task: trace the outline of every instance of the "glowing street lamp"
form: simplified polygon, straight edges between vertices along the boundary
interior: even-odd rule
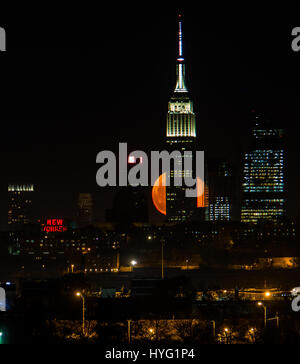
[[[267,307],[265,305],[264,306],[262,302],[258,302],[257,304],[259,304],[257,305],[264,308],[264,326],[266,329],[267,315]]]
[[[265,295],[266,298],[269,298],[271,295],[272,294],[268,291],[266,291],[264,295]]]
[[[231,343],[231,332],[229,328],[225,327],[224,330],[224,332],[226,340],[227,345],[229,343],[229,339]]]
[[[82,333],[84,337],[85,333],[85,300],[84,296],[81,292],[77,291],[79,292],[76,292],[76,296],[79,297],[81,297],[82,301]]]
[[[253,342],[257,341],[256,340],[256,329],[252,327],[253,328],[250,328],[248,333],[249,335],[250,340]]]
[[[149,328],[148,330],[149,334],[151,337],[151,339],[153,339],[155,334],[155,332],[154,328]]]
[[[137,265],[137,261],[136,260],[132,260],[130,263],[132,267],[133,265],[133,267]]]

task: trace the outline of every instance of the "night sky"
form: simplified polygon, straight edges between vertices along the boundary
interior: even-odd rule
[[[218,157],[227,158],[237,165],[249,133],[251,110],[256,110],[287,131],[289,195],[289,214],[299,217],[297,189],[300,182],[298,163],[299,108],[300,52],[296,53],[291,50],[291,30],[300,24],[296,9],[271,9],[266,13],[254,6],[231,10],[179,9],[170,7],[167,11],[153,5],[134,7],[71,8],[67,10],[59,7],[55,8],[18,9],[17,16],[15,11],[1,12],[0,25],[7,29],[7,52],[0,54],[0,120],[1,124],[0,227],[4,226],[7,218],[6,191],[8,182],[33,182],[37,187],[36,215],[74,217],[78,192],[94,193],[96,219],[104,222],[104,210],[112,205],[113,188],[100,189],[96,184],[96,154],[105,149],[116,150],[119,142],[127,142],[131,149],[161,150],[164,146],[167,104],[175,83],[175,62],[177,53],[177,12],[183,12],[184,51],[186,60],[187,80],[196,113],[199,149],[204,149],[210,158]]]

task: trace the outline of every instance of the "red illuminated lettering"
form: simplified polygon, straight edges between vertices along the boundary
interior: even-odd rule
[[[64,220],[62,219],[47,219],[46,222],[46,224],[42,224],[42,227],[43,231],[48,233],[51,232],[64,232],[68,230],[67,227],[64,226]]]

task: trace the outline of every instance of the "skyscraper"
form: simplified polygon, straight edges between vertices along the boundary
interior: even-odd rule
[[[17,230],[21,229],[24,225],[32,222],[32,197],[34,190],[34,186],[31,184],[22,184],[24,185],[16,184],[12,184],[8,186],[8,224],[10,230]]]
[[[218,160],[214,160],[209,162],[209,221],[229,221],[232,219],[233,199],[233,187],[234,189],[232,174],[232,169],[228,162]]]
[[[285,215],[285,209],[286,199],[285,194],[286,190],[285,173],[284,169],[285,163],[285,153],[283,139],[283,130],[274,128],[271,124],[260,117],[255,116],[255,124],[252,131],[252,144],[250,149],[244,154],[242,190],[243,194],[241,217],[241,222],[252,223],[256,223],[268,220],[273,221]]]
[[[89,226],[92,224],[93,220],[93,202],[92,195],[89,193],[81,193],[79,194],[78,203],[78,214],[77,219],[78,227],[84,227]]]
[[[166,188],[167,198],[167,217],[170,222],[183,222],[190,218],[193,214],[197,206],[197,201],[192,198],[186,198],[185,195],[186,188],[183,186],[174,186],[174,179],[177,173],[183,177],[188,175],[192,176],[193,171],[183,167],[186,158],[191,158],[196,148],[196,125],[195,114],[193,110],[193,103],[190,98],[185,82],[185,60],[183,54],[182,19],[180,14],[179,16],[178,47],[178,56],[176,66],[176,85],[172,96],[168,104],[167,125],[167,144],[170,152],[176,150],[182,153],[189,151],[182,161],[182,169],[176,169],[171,167],[170,174],[170,187]]]

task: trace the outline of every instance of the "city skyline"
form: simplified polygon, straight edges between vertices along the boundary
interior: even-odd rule
[[[88,30],[87,51],[84,55],[71,41],[69,53],[65,52],[59,61],[54,47],[52,52],[32,48],[28,50],[28,60],[18,72],[4,76],[2,96],[4,101],[2,119],[5,126],[5,135],[14,137],[14,146],[2,161],[5,178],[1,179],[1,195],[4,202],[7,184],[13,181],[31,181],[36,187],[42,203],[37,211],[38,215],[57,215],[59,210],[63,216],[73,218],[78,192],[91,192],[95,200],[96,219],[104,221],[106,208],[110,207],[114,191],[109,189],[101,190],[95,185],[95,155],[103,148],[113,149],[118,139],[125,139],[135,149],[140,147],[139,139],[149,148],[162,146],[165,126],[164,115],[170,92],[170,85],[174,84],[174,60],[176,56],[176,14],[145,15],[143,26],[139,19],[128,18],[128,22],[121,17],[119,27],[111,28],[108,23],[103,23],[104,41],[92,25]],[[233,32],[234,25],[227,25],[226,32],[215,47],[218,32],[208,33],[210,28],[205,21],[199,25],[199,19],[187,11],[183,12],[185,19],[186,56],[189,67],[188,83],[198,117],[197,134],[209,157],[217,157],[221,154],[238,166],[249,129],[245,128],[252,108],[260,110],[275,123],[287,130],[289,155],[289,194],[295,194],[299,175],[297,168],[296,120],[295,86],[298,77],[294,67],[298,56],[290,50],[289,27],[285,22],[276,31],[276,42],[265,35],[263,23],[258,22],[258,28],[245,27],[243,36]],[[7,84],[10,77],[21,86],[13,99],[20,106],[11,110],[8,98],[11,94],[11,87]],[[112,93],[116,81],[122,91],[122,83],[129,79],[130,96],[122,92],[120,96]],[[22,43],[22,37],[7,57],[14,64]],[[23,67],[27,67],[34,86],[29,96],[24,92],[29,81],[27,73],[20,74]],[[128,24],[128,30],[131,37],[126,46],[121,44],[124,36],[121,31],[124,24]],[[294,199],[289,199],[291,206],[289,210],[293,216],[299,216],[299,209]],[[123,54],[122,61],[128,72],[121,72],[116,68],[119,61],[117,54]],[[98,39],[108,58],[114,61],[110,66],[97,45]],[[104,85],[110,92],[104,93],[96,86],[101,78]],[[39,80],[39,72],[46,66],[50,73]],[[64,93],[55,86],[54,79],[62,81]],[[1,211],[1,227],[6,219],[6,208]],[[78,80],[74,79],[71,71],[72,67],[76,67]],[[133,35],[133,28],[138,24],[141,30]],[[144,113],[148,107],[151,94],[151,112]],[[63,26],[56,30],[63,35],[66,30]],[[5,140],[1,146],[3,153],[7,148]],[[104,121],[109,117],[113,119],[112,124]],[[259,51],[262,56],[260,61],[255,54]],[[70,71],[66,71],[67,63],[72,65]],[[47,41],[47,28],[42,28]],[[138,74],[145,69],[142,80]],[[54,94],[56,103],[49,102]],[[3,70],[5,67],[5,59],[1,59]],[[277,73],[275,83],[274,70],[282,70]],[[250,34],[254,40],[247,44]],[[119,106],[116,110],[113,106],[116,101]],[[112,70],[104,75],[103,69]],[[30,64],[37,56],[39,61]],[[39,39],[36,34],[34,40],[38,43]],[[83,89],[89,91],[84,96]],[[125,119],[126,126],[120,121]],[[238,75],[243,72],[243,79]],[[156,57],[160,61],[158,67]],[[113,123],[118,129],[112,127]]]
[[[214,8],[212,12],[194,7],[179,9],[173,4],[167,9],[144,3],[140,6],[127,4],[120,6],[80,9],[80,15],[75,16],[75,3],[65,15],[60,7],[52,17],[53,4],[29,17],[19,9],[22,19],[0,20],[2,46],[0,52],[0,120],[2,136],[0,148],[0,344],[15,343],[20,344],[97,344],[100,359],[130,358],[134,361],[155,358],[201,358],[199,347],[204,344],[300,344],[300,256],[299,233],[300,223],[298,149],[300,131],[298,89],[299,85],[300,27],[292,20],[297,12],[290,8],[286,18],[281,5],[278,17],[273,9],[266,15],[253,4],[233,11]]]

